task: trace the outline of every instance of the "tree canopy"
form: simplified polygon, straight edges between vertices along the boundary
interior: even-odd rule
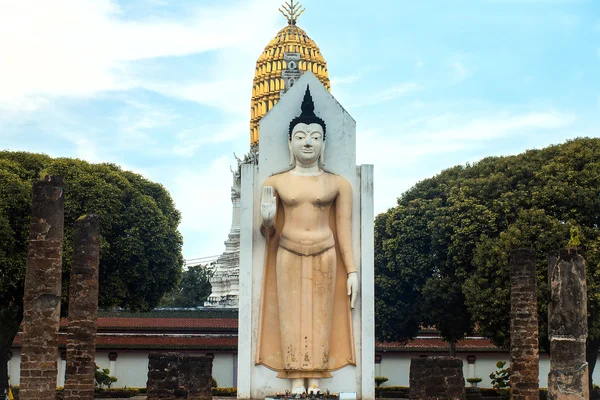
[[[172,289],[180,279],[183,260],[181,251],[182,238],[177,229],[181,217],[169,194],[164,187],[132,172],[124,171],[114,164],[91,164],[77,159],[55,158],[40,154],[2,151],[0,155],[0,389],[7,385],[6,368],[6,355],[19,328],[22,319],[25,270],[33,182],[48,174],[63,177],[65,194],[65,232],[63,246],[63,304],[60,310],[66,315],[68,296],[68,282],[73,250],[73,222],[82,215],[95,214],[99,216],[101,230],[99,306],[104,308],[121,307],[138,311],[151,309],[158,304],[164,293]]]
[[[436,326],[446,340],[453,342],[476,330],[479,334],[491,338],[499,346],[507,347],[509,343],[510,283],[508,260],[510,249],[520,247],[534,248],[537,255],[539,321],[542,347],[547,346],[547,306],[549,295],[547,284],[548,255],[575,244],[587,261],[589,328],[588,359],[592,367],[600,345],[600,297],[598,290],[600,267],[600,139],[583,138],[509,157],[489,157],[471,165],[453,167],[432,178],[422,181],[400,196],[397,205],[377,217],[375,227],[376,313],[376,335],[379,340],[402,340],[414,337],[421,324]]]
[[[207,265],[195,265],[184,270],[182,278],[178,285],[173,289],[165,294],[159,305],[162,307],[196,307],[203,306],[205,302],[211,294],[211,288],[210,279],[214,273]]]

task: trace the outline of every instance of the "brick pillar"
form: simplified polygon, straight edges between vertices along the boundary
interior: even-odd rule
[[[212,399],[212,365],[213,359],[210,357],[189,355],[178,353],[150,353],[149,357],[147,391],[147,400],[169,400],[173,399],[206,400]]]
[[[186,385],[188,390],[188,395],[187,400],[212,400],[212,368],[214,355],[211,356],[207,354],[207,356],[187,356],[184,361],[184,365],[186,365],[187,373]]]
[[[33,187],[32,216],[31,220],[25,282],[22,356],[20,378],[20,400],[43,400],[54,399],[57,382],[58,331],[60,323],[60,306],[62,263],[62,248],[64,221],[64,207],[63,182],[61,178],[46,176],[44,181],[34,182]]]
[[[69,321],[67,345],[67,363],[64,400],[73,400],[77,399],[94,400],[95,352],[96,322],[98,303],[98,278],[100,233],[98,216],[88,215],[77,220],[74,225],[74,245],[73,264],[71,269],[69,293]]]
[[[511,400],[539,400],[539,368],[537,294],[536,262],[535,251],[530,249],[516,249],[511,251],[510,257],[511,277],[511,347],[510,359],[511,375],[510,380]]]
[[[411,359],[409,378],[409,396],[411,400],[466,400],[465,387],[463,373],[463,363],[461,359],[450,357],[418,357]]]
[[[574,253],[562,252],[558,258],[554,257],[549,257],[549,270],[551,297],[548,313],[549,336],[550,342],[550,371],[548,377],[548,399],[589,399],[588,365],[586,361],[587,314],[587,299],[586,266],[584,258]]]

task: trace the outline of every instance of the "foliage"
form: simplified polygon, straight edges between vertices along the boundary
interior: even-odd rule
[[[214,397],[236,397],[237,395],[237,388],[218,388],[218,387],[212,389],[212,393]]]
[[[110,390],[111,385],[118,380],[116,377],[110,376],[110,369],[100,369],[98,365],[95,365],[95,373],[94,377],[95,379],[95,386],[101,388],[106,385]]]
[[[375,382],[377,387],[380,387],[380,385],[388,381],[389,379],[386,377],[380,376],[376,376],[375,378]]]
[[[389,386],[385,387],[375,387],[375,398],[409,398],[409,388],[405,386]]]
[[[480,377],[470,377],[472,378],[467,378],[466,381],[470,383],[478,383],[482,381],[482,378]]]
[[[497,370],[493,372],[489,375],[492,385],[494,389],[504,389],[510,387],[510,367],[505,367],[506,363],[507,362],[499,361],[496,364]]]
[[[189,267],[183,271],[183,275],[179,285],[164,295],[160,303],[160,307],[194,307],[203,306],[205,302],[211,294],[211,286],[210,282],[213,272],[208,266],[202,265],[198,265]]]
[[[136,311],[154,308],[164,293],[173,288],[180,278],[183,259],[181,252],[182,238],[177,229],[180,217],[168,192],[160,185],[112,164],[91,164],[77,159],[55,158],[33,153],[0,151],[0,391],[7,386],[6,355],[21,324],[23,312],[23,294],[31,202],[32,183],[45,173],[64,177],[65,202],[63,256],[63,296],[62,313],[66,316],[68,304],[68,279],[72,260],[73,244],[73,221],[85,214],[99,215],[101,230],[99,306],[103,308],[121,307]]]
[[[213,388],[217,388],[218,386],[218,384],[215,378],[213,377],[211,377],[211,387]]]
[[[105,389],[95,388],[94,393],[96,398],[129,398],[142,395],[147,392],[146,388],[125,388],[109,389]]]
[[[396,341],[414,337],[422,324],[435,326],[446,340],[453,342],[469,334],[477,327],[477,333],[490,338],[499,346],[508,347],[510,326],[509,278],[508,263],[510,250],[517,247],[535,248],[537,258],[539,330],[541,347],[547,348],[547,306],[549,298],[547,283],[547,258],[549,253],[570,247],[577,248],[587,261],[588,310],[589,318],[588,362],[592,371],[600,343],[600,293],[598,285],[600,277],[600,195],[600,139],[582,138],[540,150],[532,150],[516,156],[486,158],[475,164],[450,168],[431,178],[420,182],[398,198],[397,206],[378,216],[375,222],[375,251],[376,337],[382,341]]]

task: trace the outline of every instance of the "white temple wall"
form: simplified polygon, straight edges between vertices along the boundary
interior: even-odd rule
[[[114,363],[116,374],[111,370],[110,375],[118,377],[118,381],[111,388],[145,388],[147,383],[148,363],[148,356],[151,351],[117,351],[118,357]],[[217,381],[220,387],[235,387],[234,377],[235,371],[235,354],[230,352],[212,352],[215,356],[213,363],[213,376]],[[12,349],[13,356],[9,363],[10,386],[18,386],[20,382],[20,371],[21,353],[19,349]],[[114,351],[105,350],[96,352],[96,364],[102,369],[110,367],[110,362],[108,356],[109,353]],[[57,379],[57,386],[64,386],[64,364],[63,370],[59,372]],[[203,351],[190,354],[206,355],[207,351]],[[60,367],[60,352],[57,350],[57,359]],[[59,377],[63,377],[60,381]]]
[[[336,391],[357,391],[358,398],[371,398],[373,391],[374,327],[372,226],[374,218],[372,211],[373,183],[371,166],[356,167],[356,151],[355,122],[312,73],[307,72],[260,122],[261,133],[258,168],[245,164],[242,169],[241,243],[240,258],[239,359],[239,375],[238,398],[261,398],[289,388],[289,381],[276,378],[276,373],[260,365],[254,365],[257,349],[256,340],[251,339],[257,337],[265,242],[259,231],[260,221],[259,206],[264,182],[270,175],[290,170],[290,157],[288,145],[288,129],[290,121],[298,115],[307,84],[310,84],[316,114],[327,123],[324,170],[341,175],[349,181],[353,188],[353,233],[354,255],[362,291],[358,296],[352,317],[357,366],[347,366],[332,373],[334,378],[324,380],[320,387]],[[361,244],[361,235],[365,239]],[[370,247],[363,249],[363,244]]]
[[[383,376],[389,379],[382,387],[389,386],[409,386],[410,360],[414,357],[418,357],[422,354],[434,355],[428,351],[422,353],[378,353],[382,355],[382,360],[380,364],[376,364],[376,376]],[[493,387],[489,375],[497,370],[496,363],[499,361],[504,361],[509,365],[509,354],[504,352],[498,353],[471,353],[459,354],[457,357],[463,360],[463,372],[465,380],[469,377],[469,365],[466,357],[471,354],[475,355],[476,359],[474,365],[475,372],[474,376],[482,378],[482,382],[478,383],[478,387],[487,388]],[[550,360],[548,354],[540,354],[539,371],[539,385],[542,389],[547,387],[547,378],[550,368]],[[600,382],[600,369],[596,368],[593,375],[594,382]],[[469,387],[469,382],[465,384]]]
[[[148,351],[129,351],[125,352],[118,352],[118,358],[116,362],[118,380],[113,387],[118,388],[126,387],[135,388],[145,387],[147,378]],[[383,355],[381,363],[375,365],[375,376],[386,376],[389,380],[381,386],[409,386],[410,361],[412,357],[417,357],[421,354],[438,355],[444,354],[427,352],[419,353],[406,353],[377,353]],[[468,363],[466,359],[467,355],[472,354],[476,356],[475,367],[475,375],[484,379],[477,386],[484,388],[492,388],[489,374],[496,370],[496,361],[509,361],[509,356],[508,352],[488,353],[475,353],[462,353],[457,356],[463,360],[465,380],[468,376]],[[213,364],[213,376],[217,381],[220,387],[235,387],[234,376],[236,353],[216,352]],[[20,349],[12,349],[13,356],[9,363],[10,386],[18,386],[20,379],[20,368],[21,354]],[[540,354],[540,364],[539,383],[541,388],[546,388],[550,362],[547,354]],[[109,368],[108,350],[96,352],[96,363],[102,368]],[[600,368],[595,368],[593,376],[594,383],[600,383]],[[60,360],[60,352],[57,350],[57,360]],[[57,382],[57,386],[62,386],[65,382]],[[197,354],[207,354],[203,350]],[[600,366],[600,356],[596,365]]]

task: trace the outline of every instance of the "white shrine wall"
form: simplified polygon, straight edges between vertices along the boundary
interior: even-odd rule
[[[344,176],[353,186],[353,247],[361,288],[352,317],[357,365],[345,367],[332,373],[333,379],[322,379],[321,388],[337,392],[357,392],[357,398],[370,399],[374,397],[374,318],[373,253],[373,166],[356,166],[356,151],[355,122],[312,73],[306,72],[268,114],[260,121],[259,166],[243,165],[242,177],[239,332],[238,399],[262,398],[289,389],[289,380],[275,378],[277,373],[261,365],[255,365],[258,331],[261,288],[264,259],[265,240],[260,233],[260,205],[263,183],[269,176],[291,169],[288,142],[289,122],[300,114],[300,107],[308,84],[315,107],[315,114],[324,120],[326,125],[326,135],[324,159],[324,170]]]

